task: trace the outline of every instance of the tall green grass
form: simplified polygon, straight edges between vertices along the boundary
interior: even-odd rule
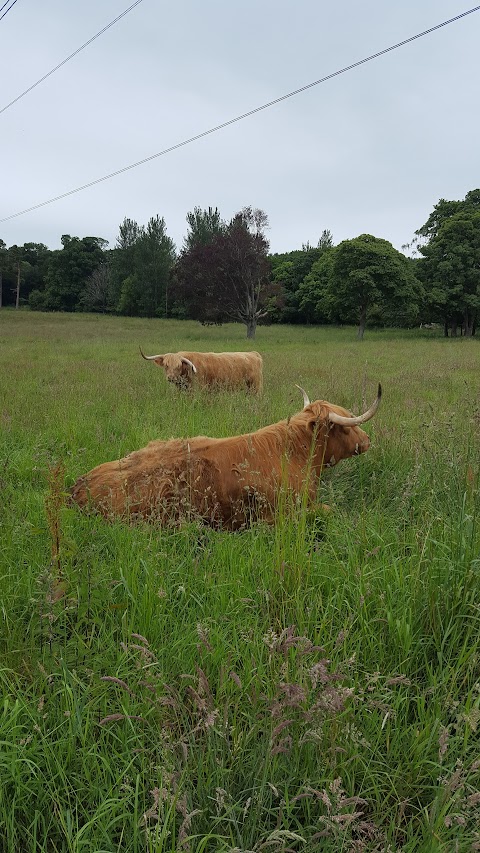
[[[265,393],[260,399],[239,394],[181,393],[168,386],[161,371],[140,359],[138,344],[146,351],[248,349],[242,326],[209,327],[170,321],[1,312],[0,317],[0,618],[0,849],[10,853],[121,853],[289,851],[467,851],[480,849],[480,545],[479,518],[480,348],[477,340],[448,340],[418,332],[371,332],[358,344],[351,329],[260,327],[255,346],[265,357]],[[155,438],[201,434],[229,435],[253,430],[301,410],[297,381],[313,399],[324,398],[358,412],[374,398],[378,380],[384,387],[382,407],[367,427],[373,443],[368,453],[324,473],[318,499],[333,506],[328,518],[315,518],[301,505],[295,517],[282,511],[274,528],[259,524],[236,535],[188,524],[179,529],[105,522],[62,505],[63,490],[94,465],[123,455]]]

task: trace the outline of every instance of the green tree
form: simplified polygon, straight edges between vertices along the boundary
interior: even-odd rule
[[[358,322],[358,338],[362,340],[370,312],[387,312],[396,315],[403,323],[408,316],[412,321],[417,316],[420,293],[420,285],[413,273],[409,259],[395,249],[388,241],[366,234],[354,239],[344,241],[336,247],[329,250],[314,264],[301,289],[301,306],[306,310],[314,310],[316,319],[321,322],[327,317],[334,322]]]
[[[317,248],[323,251],[328,249],[333,248],[334,244],[333,239],[333,235],[329,229],[324,229],[319,239],[317,244]]]
[[[173,240],[167,236],[165,220],[157,215],[149,220],[146,227],[140,226],[134,221],[126,218],[121,225],[113,254],[111,273],[111,291],[115,309],[123,314],[146,316],[169,316],[169,293],[170,277],[176,254]]]
[[[128,277],[134,275],[136,266],[135,255],[136,245],[144,229],[137,222],[126,217],[119,227],[119,233],[112,253],[111,264],[111,277],[112,299],[111,310],[117,310],[123,313],[120,309],[120,305],[123,283]]]
[[[7,271],[7,281],[9,286],[6,293],[10,290],[10,298],[8,301],[13,303],[17,309],[20,307],[20,302],[24,300],[24,290],[25,280],[31,272],[31,266],[29,262],[25,260],[25,255],[23,247],[16,245],[12,245],[7,251],[6,265]]]
[[[349,316],[344,313],[338,314],[335,310],[334,300],[330,298],[334,273],[333,269],[334,251],[329,251],[324,253],[313,263],[311,269],[299,286],[297,293],[297,299],[302,316],[306,318],[308,322],[325,324],[331,322],[356,322],[352,312]]]
[[[423,239],[428,242],[437,235],[442,225],[452,217],[460,213],[467,212],[475,213],[480,211],[480,189],[475,189],[468,192],[463,200],[454,201],[442,199],[436,204],[426,223],[420,228],[415,233],[418,239],[416,243]]]
[[[188,226],[188,231],[183,244],[183,251],[187,252],[198,245],[208,245],[216,235],[224,233],[227,224],[222,220],[218,208],[209,207],[208,210],[203,210],[197,206],[185,216]]]
[[[450,326],[454,336],[457,332],[457,325],[462,324],[465,336],[472,336],[477,321],[480,316],[480,209],[465,209],[445,219],[425,246],[420,249],[423,259],[421,263],[422,275],[428,286],[429,301],[435,316],[442,316],[447,332]]]
[[[122,287],[119,301],[117,309],[120,314],[131,316],[138,316],[141,312],[141,307],[138,300],[141,289],[137,274],[133,273],[125,278],[122,283]]]
[[[415,239],[413,244],[422,257],[419,262],[419,275],[424,283],[426,292],[426,303],[429,313],[428,318],[443,322],[446,337],[451,329],[452,335],[456,335],[458,326],[462,326],[466,335],[473,334],[478,313],[476,306],[475,275],[477,260],[477,224],[476,214],[480,213],[480,189],[474,189],[467,193],[463,200],[452,200],[440,199],[435,206],[426,223],[416,231]],[[450,229],[449,223],[454,223]]]
[[[296,323],[314,322],[314,313],[307,302],[300,306],[301,298],[300,289],[306,277],[310,272],[315,262],[319,260],[326,251],[333,247],[333,239],[330,231],[324,229],[316,247],[312,247],[308,243],[304,244],[301,250],[294,250],[287,253],[270,255],[271,283],[280,287],[283,297],[283,306],[279,316],[279,322]]]
[[[44,285],[44,279],[49,252],[48,248],[42,243],[26,243],[22,246],[14,245],[7,249],[4,242],[0,240],[0,305],[19,305],[27,302],[31,291],[36,288],[42,289]]]
[[[45,244],[34,242],[26,242],[21,249],[21,254],[24,265],[24,281],[22,285],[22,296],[25,301],[29,300],[30,293],[34,290],[38,290],[42,291],[45,287],[45,279],[48,267],[48,263],[51,252]]]
[[[81,307],[80,302],[87,281],[95,269],[105,261],[105,249],[108,244],[106,240],[96,237],[88,237],[80,238],[63,235],[61,239],[62,249],[51,252],[48,262],[48,267],[45,277],[45,289],[43,293],[37,290],[32,292],[30,296],[30,307],[45,310],[68,311],[75,311]]]
[[[134,252],[135,266],[135,275],[137,280],[138,290],[136,297],[138,308],[138,313],[143,316],[168,316],[169,281],[176,254],[174,241],[166,234],[165,220],[157,215],[151,218],[136,243]]]

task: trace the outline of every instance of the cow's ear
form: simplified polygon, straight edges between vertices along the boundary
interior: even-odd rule
[[[325,425],[327,420],[325,412],[323,408],[319,411],[313,412],[308,416],[307,425],[311,432],[319,432]]]
[[[165,366],[164,365],[164,356],[162,355],[160,355],[156,357],[155,356],[154,363],[161,367]]]

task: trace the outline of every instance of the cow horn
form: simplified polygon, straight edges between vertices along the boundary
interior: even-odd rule
[[[371,407],[362,415],[355,417],[346,417],[330,411],[328,414],[328,420],[333,423],[346,426],[354,426],[365,422],[371,419],[376,412],[379,406],[382,394],[381,383],[378,387],[377,397]]]
[[[192,361],[185,357],[182,357],[181,359],[182,361],[190,366],[195,374],[197,373],[197,369],[193,363]]]
[[[139,349],[142,356],[145,360],[154,360],[161,357],[163,356],[159,355],[146,356],[143,352],[140,346]]]
[[[310,405],[310,401],[308,396],[306,392],[302,387],[295,383],[295,387],[296,387],[302,392],[304,400],[304,407]]]

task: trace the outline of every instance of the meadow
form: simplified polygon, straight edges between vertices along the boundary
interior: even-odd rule
[[[350,851],[421,853],[480,850],[480,340],[442,338],[426,331],[369,331],[359,344],[353,328],[259,327],[254,347],[264,355],[264,395],[258,398],[239,393],[182,393],[166,384],[162,370],[142,360],[138,352],[250,349],[242,326],[205,327],[188,322],[0,311],[0,850],[6,853],[218,853]],[[323,473],[318,499],[333,507],[328,517],[314,518],[301,506],[294,515],[281,511],[274,527],[258,524],[238,533],[211,530],[192,522],[178,528],[110,523],[66,505],[65,493],[75,479],[98,463],[120,457],[156,438],[202,434],[220,436],[251,431],[302,409],[301,384],[312,399],[327,399],[358,413],[373,401],[380,380],[384,391],[380,412],[365,427],[373,442],[369,452]]]

